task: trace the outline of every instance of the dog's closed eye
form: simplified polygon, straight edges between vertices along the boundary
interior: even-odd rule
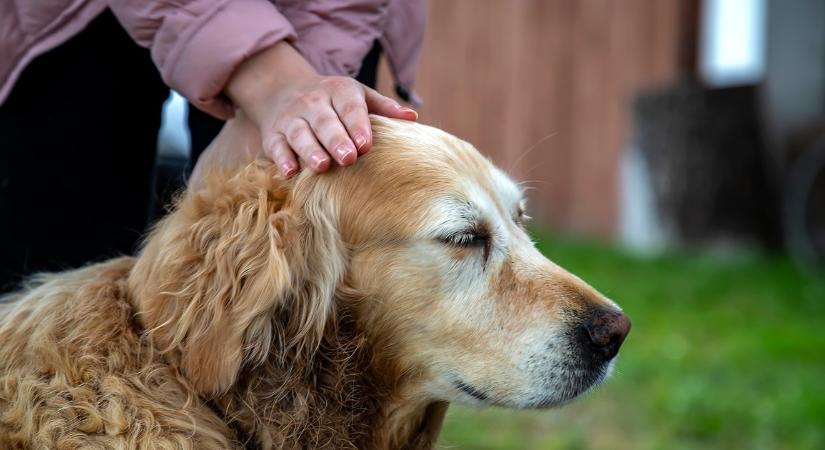
[[[452,233],[438,238],[440,242],[449,245],[459,247],[481,247],[486,246],[490,236],[485,233],[474,230],[466,230],[456,233]]]
[[[453,248],[466,249],[479,249],[483,251],[482,258],[484,268],[489,258],[492,245],[492,237],[489,231],[484,226],[478,226],[472,228],[444,235],[438,238],[441,243]]]

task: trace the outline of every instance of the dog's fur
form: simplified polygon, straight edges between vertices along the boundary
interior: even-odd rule
[[[123,257],[72,271],[35,277],[26,288],[5,298],[0,305],[0,448],[166,448],[227,449],[252,445],[263,448],[433,448],[449,402],[524,408],[554,406],[568,401],[605,377],[611,364],[592,364],[575,342],[573,330],[592,308],[618,310],[614,304],[539,254],[522,228],[523,206],[520,188],[468,144],[438,130],[417,124],[373,117],[374,147],[356,166],[319,175],[306,172],[286,182],[263,160],[206,171],[200,184],[183,194],[173,211],[155,227],[137,258]]]

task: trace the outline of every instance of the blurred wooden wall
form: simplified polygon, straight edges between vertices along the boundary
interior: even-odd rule
[[[615,232],[619,206],[619,162],[629,137],[629,104],[636,89],[673,81],[685,66],[685,37],[694,25],[694,0],[430,0],[427,33],[416,89],[426,103],[419,109],[421,122],[438,126],[472,143],[519,180],[526,180],[530,190],[529,211],[535,218],[560,230],[607,236]],[[386,72],[380,90],[391,92]]]

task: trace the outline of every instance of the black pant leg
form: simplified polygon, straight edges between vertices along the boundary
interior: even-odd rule
[[[0,107],[0,290],[8,289],[11,283],[33,272],[74,267],[112,255],[132,252],[145,227],[149,210],[151,182],[162,103],[168,93],[151,61],[149,52],[133,42],[109,11],[105,11],[82,32],[57,48],[37,58],[24,71],[7,100]]]
[[[376,87],[377,81],[378,67],[382,50],[380,43],[376,40],[368,53],[365,57],[359,70],[359,72],[356,76],[355,79],[367,86],[374,89]]]

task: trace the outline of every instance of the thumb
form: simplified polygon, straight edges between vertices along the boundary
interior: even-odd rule
[[[364,88],[365,94],[365,101],[369,112],[387,117],[408,120],[417,120],[418,116],[417,112],[409,108],[402,106],[394,100],[387,97],[370,88],[365,86]]]

